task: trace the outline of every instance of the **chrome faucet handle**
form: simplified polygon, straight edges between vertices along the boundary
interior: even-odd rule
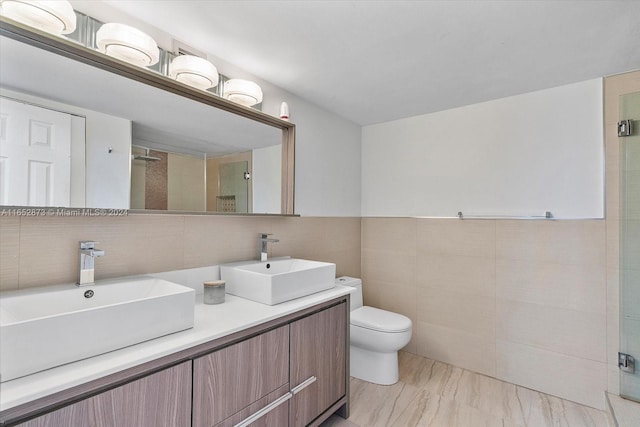
[[[80,249],[83,250],[88,250],[95,249],[95,245],[99,243],[100,242],[94,241],[80,241]]]
[[[260,238],[263,239],[267,239],[269,235],[270,236],[273,234],[271,233],[260,233]]]

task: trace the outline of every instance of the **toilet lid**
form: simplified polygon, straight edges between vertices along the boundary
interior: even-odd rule
[[[412,326],[411,320],[407,317],[400,314],[367,306],[363,306],[355,310],[350,313],[350,323],[353,325],[373,330],[384,332],[402,332],[410,330]]]

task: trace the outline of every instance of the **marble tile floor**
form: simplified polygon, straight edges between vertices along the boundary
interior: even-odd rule
[[[326,421],[322,427],[376,427],[394,426],[403,427],[425,426],[434,427],[608,427],[608,420],[605,412],[446,364],[404,352],[400,352],[400,381],[393,386],[378,386],[351,377],[350,385],[351,403],[349,423],[335,416]]]
[[[620,396],[609,394],[608,397],[609,401],[614,413],[617,424],[617,427],[635,427],[640,426],[640,403],[621,398]]]

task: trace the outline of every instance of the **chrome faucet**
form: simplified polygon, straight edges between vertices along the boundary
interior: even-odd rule
[[[80,241],[80,258],[79,279],[77,285],[80,286],[89,285],[94,283],[95,259],[97,257],[105,256],[105,250],[94,249],[97,242],[91,241]]]
[[[260,236],[260,246],[261,254],[260,259],[262,262],[267,261],[268,257],[267,248],[267,243],[275,243],[279,242],[279,240],[274,238],[268,238],[272,234],[261,233]]]

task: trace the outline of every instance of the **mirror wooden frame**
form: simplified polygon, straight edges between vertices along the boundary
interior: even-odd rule
[[[125,62],[111,57],[73,42],[24,25],[4,17],[0,17],[0,35],[37,47],[42,49],[134,80],[187,98],[264,124],[282,129],[282,144],[281,215],[294,215],[295,124],[289,122],[262,112],[233,102],[207,92],[195,89],[157,73],[140,67],[136,67]],[[184,214],[188,212],[164,211],[162,213],[179,213]]]

